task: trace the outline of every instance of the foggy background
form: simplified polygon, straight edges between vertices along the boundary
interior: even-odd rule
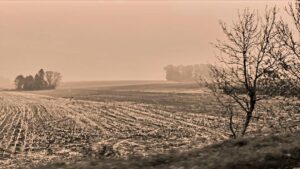
[[[90,1],[86,2],[80,1],[24,1],[0,1],[0,82],[12,80],[19,74],[33,74],[41,68],[61,72],[64,81],[117,80],[159,80],[165,78],[163,67],[169,64],[184,64],[213,63],[214,52],[210,43],[223,36],[218,23],[220,19],[230,23],[237,18],[237,10],[246,7],[257,8],[262,12],[267,5],[271,6],[276,5],[281,9],[289,3],[285,1],[203,1],[161,1],[157,0],[151,1]]]

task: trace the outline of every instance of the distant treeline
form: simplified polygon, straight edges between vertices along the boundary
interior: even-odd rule
[[[22,75],[18,75],[15,80],[15,85],[17,90],[40,90],[51,89],[55,89],[59,83],[61,79],[61,74],[57,72],[51,71],[46,71],[46,72],[42,69],[40,69],[38,73],[33,77],[32,75],[29,75],[25,77]]]
[[[198,64],[194,65],[169,65],[164,68],[164,69],[166,73],[166,80],[171,81],[182,82],[195,81],[199,76],[204,77],[209,77],[209,74],[210,70],[209,65],[205,64]]]

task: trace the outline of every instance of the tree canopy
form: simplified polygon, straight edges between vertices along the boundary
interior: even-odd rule
[[[17,90],[37,90],[54,89],[58,86],[61,80],[61,74],[57,72],[51,71],[46,71],[46,72],[42,69],[40,69],[33,78],[32,74],[25,77],[22,75],[18,75],[15,79],[15,86]]]

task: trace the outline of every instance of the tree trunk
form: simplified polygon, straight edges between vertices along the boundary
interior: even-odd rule
[[[228,108],[228,109],[230,112],[230,120],[229,124],[230,130],[232,134],[232,136],[235,140],[237,137],[233,127],[233,112],[232,108]]]
[[[244,136],[246,132],[249,125],[250,121],[252,117],[252,114],[253,110],[252,112],[248,112],[247,114],[246,121],[245,121],[243,129],[241,135]]]

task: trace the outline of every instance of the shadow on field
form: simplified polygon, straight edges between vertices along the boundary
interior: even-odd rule
[[[298,133],[283,135],[274,135],[265,137],[247,138],[226,141],[219,144],[211,145],[199,150],[194,150],[184,153],[175,152],[168,154],[155,156],[147,158],[132,157],[128,160],[112,159],[93,159],[95,160],[88,159],[68,164],[65,162],[59,162],[43,166],[36,169],[58,169],[56,168],[65,169],[138,169],[142,168],[151,169],[165,169],[167,168],[172,169],[176,168],[185,169],[250,169],[267,169],[271,168],[276,169],[292,169],[296,167],[300,167],[300,133]]]

